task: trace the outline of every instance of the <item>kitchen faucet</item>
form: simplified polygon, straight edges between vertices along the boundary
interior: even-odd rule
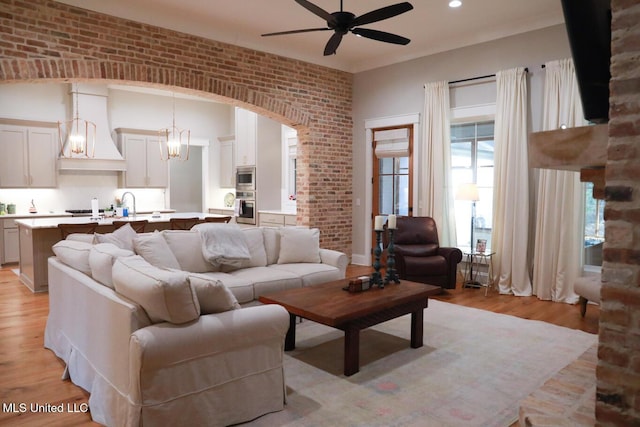
[[[121,200],[124,205],[124,200],[126,195],[129,194],[131,197],[133,201],[133,216],[136,216],[136,202],[135,197],[133,193],[129,191],[127,191],[122,194],[121,199]]]

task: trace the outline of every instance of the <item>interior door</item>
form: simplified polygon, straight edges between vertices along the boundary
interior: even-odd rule
[[[413,142],[413,125],[407,125],[398,127],[373,129],[373,198],[371,219],[379,215],[386,216],[390,214],[395,214],[399,216],[412,216],[413,212],[412,202],[413,198],[412,194],[413,190],[412,186],[413,160],[412,152]],[[372,230],[372,242],[376,242],[376,233]]]

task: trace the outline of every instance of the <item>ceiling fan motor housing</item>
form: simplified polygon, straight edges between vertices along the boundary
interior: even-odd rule
[[[331,15],[335,17],[335,22],[327,22],[328,27],[345,35],[350,29],[352,25],[353,20],[355,19],[356,15],[350,12],[345,12],[341,11],[339,12],[333,12]]]

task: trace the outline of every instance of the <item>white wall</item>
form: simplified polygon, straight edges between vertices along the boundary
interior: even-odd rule
[[[377,69],[359,73],[354,76],[353,105],[354,140],[353,145],[354,172],[353,193],[353,260],[368,263],[369,249],[366,242],[371,228],[371,206],[367,206],[365,194],[371,191],[371,183],[366,181],[366,173],[371,161],[367,158],[365,127],[365,120],[418,113],[422,116],[424,97],[423,85],[430,82],[446,80],[450,81],[493,74],[498,71],[518,67],[529,67],[530,129],[534,131],[541,129],[542,99],[544,71],[540,65],[552,60],[571,57],[565,26],[560,25],[477,45],[441,53]],[[457,85],[451,92],[451,108],[491,103],[495,102],[495,81],[489,81]],[[414,158],[414,171],[420,170],[421,164]],[[418,131],[414,142],[421,145],[421,136]],[[359,207],[355,202],[358,198],[361,202]]]
[[[117,172],[92,171],[82,172],[60,171],[58,178],[58,189],[0,189],[0,202],[15,203],[18,213],[26,213],[33,198],[39,212],[60,211],[67,209],[90,209],[91,197],[98,197],[101,207],[107,207],[126,190],[118,187]],[[21,84],[2,83],[0,87],[0,117],[53,122],[66,119],[69,85],[62,83],[37,83]],[[171,125],[172,115],[172,97],[148,94],[117,89],[110,89],[108,102],[110,130],[120,127],[139,129],[157,130]],[[190,129],[192,138],[204,139],[217,142],[219,136],[231,134],[229,123],[232,106],[201,100],[175,98],[176,126]],[[138,210],[156,210],[168,207],[164,189],[134,189]],[[211,171],[210,194],[206,197],[213,201],[218,182],[219,155],[211,148],[209,163]],[[188,179],[201,179],[193,176]]]

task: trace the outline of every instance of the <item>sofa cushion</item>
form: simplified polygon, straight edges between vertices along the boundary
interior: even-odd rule
[[[208,272],[197,274],[200,276],[205,277],[211,280],[218,280],[224,284],[227,289],[229,289],[236,298],[239,303],[244,304],[254,300],[254,292],[253,283],[244,279],[243,277],[235,277],[231,274],[223,272]]]
[[[267,267],[252,267],[243,269],[229,273],[234,277],[242,280],[246,283],[253,283],[254,298],[257,299],[262,295],[288,289],[299,288],[303,285],[301,279],[296,275],[290,272],[274,269]]]
[[[92,245],[91,243],[71,240],[62,240],[53,245],[52,249],[55,255],[65,264],[91,277],[91,270],[89,262],[89,256]]]
[[[133,251],[134,249],[134,240],[139,236],[133,229],[130,224],[125,224],[117,229],[111,233],[103,234],[95,233],[94,235],[96,243],[112,243],[121,248]]]
[[[280,251],[280,228],[276,227],[259,227],[262,229],[265,249],[267,260],[267,265],[277,264]]]
[[[321,263],[320,255],[319,236],[320,236],[319,229],[315,228],[309,229],[305,228],[285,227],[280,230],[280,252],[277,264],[298,263]]]
[[[113,268],[113,283],[116,291],[142,306],[153,323],[157,323],[165,321],[176,324],[185,323],[197,319],[200,314],[200,308],[196,294],[189,281],[187,273],[175,270],[170,271],[158,268],[152,265],[139,255],[125,258],[118,258],[115,262]]]
[[[270,268],[288,272],[293,274],[300,278],[302,282],[302,286],[309,286],[328,282],[342,279],[343,278],[341,271],[336,267],[330,265],[319,263],[293,263],[291,264],[275,264],[268,267]]]
[[[211,271],[217,271],[217,267],[206,261],[202,253],[202,241],[200,235],[197,231],[185,230],[165,230],[161,232],[175,258],[180,266],[180,269],[184,271],[199,273]]]
[[[214,279],[202,274],[193,273],[189,273],[188,276],[191,286],[195,291],[200,305],[201,315],[223,312],[240,308],[240,306],[236,298],[230,290],[220,280]]]
[[[160,232],[155,232],[137,237],[134,241],[135,252],[143,257],[146,261],[155,266],[161,268],[173,269],[180,270],[180,264],[171,250],[167,242]]]
[[[111,243],[100,243],[92,246],[89,255],[89,263],[91,271],[91,276],[100,283],[110,288],[114,289],[112,277],[112,268],[114,263],[117,258],[131,256],[135,255],[133,251],[123,249]]]

